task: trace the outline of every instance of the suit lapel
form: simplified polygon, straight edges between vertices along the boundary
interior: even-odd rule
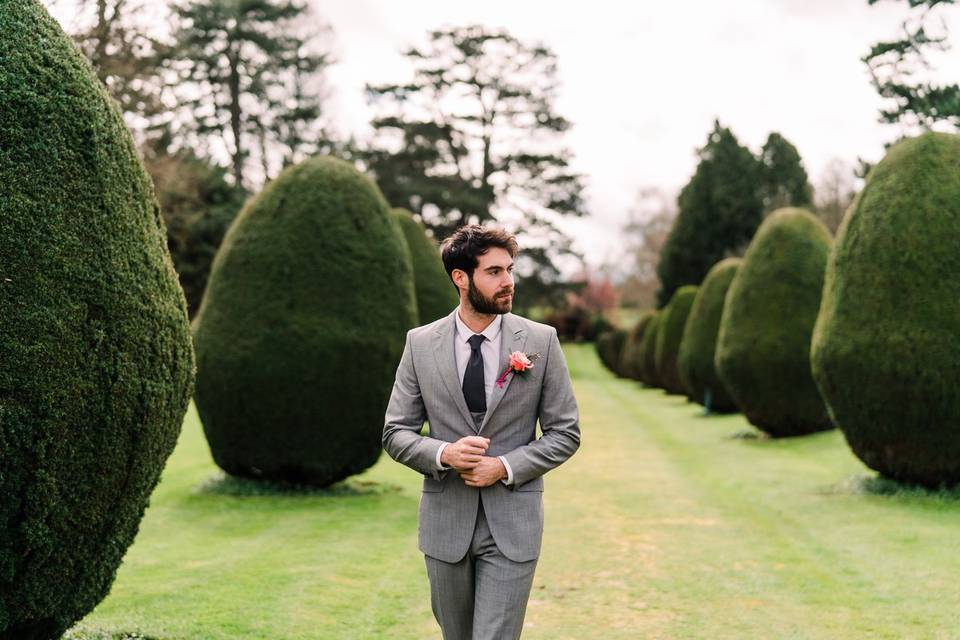
[[[459,377],[456,366],[454,346],[455,324],[454,314],[458,313],[456,308],[438,327],[433,334],[433,350],[437,365],[438,372],[454,403],[468,425],[473,429],[474,423],[466,404],[462,390],[459,385]]]
[[[515,321],[515,316],[509,313],[502,315],[500,361],[497,370],[497,378],[508,368],[510,354],[514,351],[522,351],[526,341],[527,333],[520,323]],[[485,416],[478,431],[479,434],[487,424],[506,393],[514,377],[511,372],[507,377],[501,389],[495,383]]]

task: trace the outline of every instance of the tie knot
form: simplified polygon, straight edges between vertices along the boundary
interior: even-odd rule
[[[480,334],[476,334],[471,336],[468,340],[473,351],[479,350],[482,343],[486,340],[486,336]]]

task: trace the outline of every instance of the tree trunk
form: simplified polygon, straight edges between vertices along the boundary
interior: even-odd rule
[[[229,82],[231,127],[234,140],[233,167],[236,186],[241,189],[244,185],[243,178],[243,167],[244,157],[241,134],[240,82],[238,53],[232,49],[228,55],[230,69]]]

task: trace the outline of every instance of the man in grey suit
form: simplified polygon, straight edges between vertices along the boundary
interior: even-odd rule
[[[383,446],[392,458],[424,475],[419,516],[419,548],[425,555],[433,611],[446,640],[503,640],[519,638],[541,544],[543,528],[543,475],[569,458],[580,447],[578,408],[555,329],[509,313],[513,296],[513,260],[519,251],[515,238],[502,230],[470,225],[461,228],[443,243],[441,251],[446,270],[459,292],[461,304],[443,319],[409,331],[385,418]],[[516,351],[531,356],[534,366],[521,372],[512,367],[510,355]],[[429,436],[420,433],[425,421],[429,421]],[[538,419],[542,436],[535,436]]]

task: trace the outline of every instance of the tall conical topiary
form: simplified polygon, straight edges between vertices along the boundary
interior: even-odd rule
[[[812,343],[813,374],[833,417],[856,455],[868,466],[896,480],[933,486],[960,483],[960,279],[960,136],[930,133],[897,143],[869,175],[864,189],[843,221],[828,265],[822,303]]]
[[[678,356],[687,319],[697,293],[698,287],[693,285],[687,285],[677,289],[670,301],[663,311],[663,317],[659,327],[656,342],[655,360],[658,378],[664,389],[673,394],[685,394],[686,390],[680,377],[678,365]]]
[[[709,271],[696,296],[685,328],[678,357],[678,367],[681,380],[690,398],[715,412],[730,412],[738,410],[716,372],[714,361],[718,333],[726,295],[741,262],[740,258],[728,258],[719,262]]]
[[[661,321],[663,317],[663,309],[655,312],[645,330],[641,343],[639,357],[641,364],[641,379],[647,386],[659,388],[663,386],[658,373],[656,365],[656,346],[660,328]]]
[[[416,281],[411,250],[405,236],[399,216],[392,210],[390,210],[389,220],[396,236],[399,240],[399,245],[401,249],[401,258],[405,265],[405,269],[410,273],[413,280],[414,292],[414,305],[413,326],[419,326],[419,311],[416,306]]]
[[[654,314],[653,310],[642,313],[635,324],[628,333],[622,349],[619,368],[625,377],[642,381],[642,368],[641,347],[643,336]]]
[[[679,286],[686,284],[700,284],[713,264],[747,244],[763,220],[762,186],[765,181],[764,166],[746,146],[741,145],[731,130],[716,121],[704,147],[698,150],[699,161],[694,174],[680,192],[678,198],[678,214],[661,251],[657,271],[661,286],[657,294],[658,304],[665,305]]]
[[[811,336],[819,308],[825,266],[832,239],[824,224],[804,209],[786,208],[773,212],[759,228],[728,291],[722,316],[715,356],[716,369],[727,390],[750,422],[772,436],[792,436],[830,429],[832,424],[812,378],[809,355]]]
[[[413,278],[401,236],[397,233],[387,205],[374,183],[346,162],[322,156],[288,168],[244,207],[228,232],[214,262],[209,284],[193,329],[198,361],[196,403],[215,462],[229,474],[325,486],[371,467],[379,456],[383,418],[407,332],[416,318]]]
[[[119,112],[85,59],[39,3],[33,0],[0,0],[0,640],[36,640],[57,638],[107,596],[122,559],[136,535],[149,498],[176,443],[191,392],[193,360],[185,302],[166,247],[164,227],[151,183]]]
[[[432,239],[427,236],[425,228],[415,220],[410,212],[404,209],[394,208],[392,214],[399,224],[410,251],[414,275],[419,324],[427,324],[447,315],[459,304],[459,297],[454,286],[443,265],[438,247]]]
[[[596,348],[601,361],[607,369],[619,376],[621,375],[619,368],[621,352],[626,339],[626,331],[621,329],[611,329],[601,334],[596,341]]]

